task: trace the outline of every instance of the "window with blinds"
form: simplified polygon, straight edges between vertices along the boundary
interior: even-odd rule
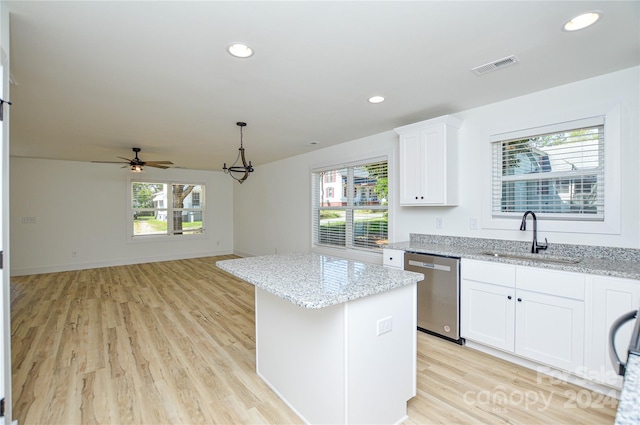
[[[494,217],[520,215],[527,211],[534,211],[539,217],[553,219],[590,220],[604,221],[604,118],[598,117],[564,124],[545,127],[526,131],[530,135],[519,134],[493,141],[492,166],[492,213]]]
[[[313,197],[312,203],[313,219],[313,239],[315,245],[356,249],[379,250],[388,242],[388,165],[386,160],[318,170],[312,173]]]
[[[131,182],[132,233],[133,237],[138,237],[154,235],[176,235],[199,234],[203,233],[204,203],[205,186],[201,184],[167,183],[160,182]]]

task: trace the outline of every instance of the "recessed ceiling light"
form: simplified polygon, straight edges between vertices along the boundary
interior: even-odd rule
[[[579,15],[573,18],[566,23],[563,27],[565,31],[576,31],[587,27],[593,24],[598,21],[601,15],[601,11],[590,11]]]
[[[240,58],[247,58],[253,55],[254,51],[249,45],[242,43],[233,43],[227,47],[227,50],[232,56]]]
[[[375,104],[383,102],[386,99],[382,96],[373,96],[368,99],[368,101],[371,103]]]

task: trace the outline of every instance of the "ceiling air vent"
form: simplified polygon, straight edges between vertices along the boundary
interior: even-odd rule
[[[519,61],[517,59],[513,54],[511,56],[494,61],[471,69],[476,75],[480,75],[511,65],[515,64]]]

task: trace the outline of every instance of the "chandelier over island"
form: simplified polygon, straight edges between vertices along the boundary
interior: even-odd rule
[[[236,125],[240,127],[240,146],[239,150],[238,155],[234,163],[229,167],[224,162],[223,171],[234,179],[240,183],[243,183],[254,170],[252,166],[251,161],[247,162],[245,158],[245,153],[243,145],[243,134],[242,130],[247,124],[244,122],[237,122]],[[242,165],[238,165],[239,161],[241,161]]]

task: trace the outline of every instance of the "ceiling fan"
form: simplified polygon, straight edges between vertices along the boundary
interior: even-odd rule
[[[117,157],[125,161],[91,161],[97,163],[123,163],[128,165],[123,166],[122,168],[130,167],[131,171],[137,172],[141,172],[144,166],[165,169],[170,167],[166,166],[174,163],[170,161],[143,161],[139,159],[138,154],[141,150],[141,148],[131,148],[135,154],[135,158],[131,159],[126,158],[122,157]]]

